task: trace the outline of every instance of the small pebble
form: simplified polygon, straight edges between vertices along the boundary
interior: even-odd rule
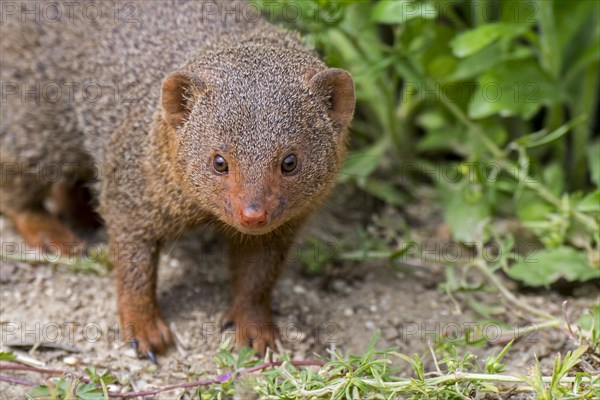
[[[355,313],[354,312],[352,308],[345,308],[343,311],[343,315],[347,317],[350,316],[351,316]]]
[[[367,320],[369,321],[365,321],[364,325],[366,329],[373,330],[375,329],[375,325],[373,321]]]
[[[337,279],[332,282],[332,287],[335,292],[342,293],[346,293],[348,290],[349,289],[347,284],[342,280],[338,279]]]
[[[107,385],[107,388],[109,392],[116,392],[120,391],[120,387],[119,386],[114,384],[109,384],[111,385]]]
[[[80,364],[80,360],[77,357],[73,356],[68,356],[63,359],[63,363],[70,366],[75,366],[79,364]]]
[[[124,355],[130,358],[134,358],[137,359],[138,357],[137,353],[133,348],[129,348],[124,351]]]
[[[128,370],[132,373],[135,373],[144,369],[143,365],[140,363],[132,363],[127,366]],[[137,356],[136,357],[137,359]]]
[[[306,293],[306,289],[303,286],[299,285],[295,285],[293,288],[293,292],[297,294],[304,294]]]

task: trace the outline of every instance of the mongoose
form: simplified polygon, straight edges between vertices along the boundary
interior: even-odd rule
[[[277,333],[271,316],[271,294],[287,252],[299,228],[333,187],[346,151],[345,141],[355,104],[353,79],[347,71],[326,67],[313,50],[302,45],[297,35],[269,25],[248,3],[232,1],[55,2],[57,1],[3,3],[1,42],[2,118],[0,132],[0,161],[2,166],[0,212],[10,219],[27,244],[69,251],[81,241],[64,221],[47,209],[45,200],[53,190],[65,199],[83,182],[91,187],[93,204],[107,229],[115,270],[121,328],[128,331],[140,354],[154,359],[172,344],[172,336],[158,308],[155,294],[157,259],[162,245],[188,229],[203,224],[213,224],[228,241],[234,302],[221,323],[235,326],[237,346],[251,346],[260,354],[273,345]],[[61,212],[77,214],[84,204],[65,201]]]

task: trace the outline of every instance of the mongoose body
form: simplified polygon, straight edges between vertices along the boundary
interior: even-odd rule
[[[0,159],[2,170],[0,209],[13,223],[28,245],[72,251],[71,244],[81,242],[58,216],[45,209],[44,200],[53,192],[65,200],[59,211],[76,215],[82,205],[70,200],[75,183],[88,182],[93,191],[93,203],[107,229],[114,261],[120,319],[141,352],[153,358],[155,352],[164,352],[173,341],[156,303],[156,265],[161,245],[196,225],[210,223],[218,228],[231,245],[229,254],[234,292],[233,304],[222,322],[235,324],[237,345],[250,345],[260,352],[273,345],[276,332],[271,319],[270,296],[287,251],[299,227],[325,197],[334,183],[345,152],[345,136],[354,108],[353,82],[347,71],[328,68],[292,34],[271,26],[244,2],[170,1],[114,2],[51,2],[31,2],[28,9],[5,9],[1,29],[2,119],[0,127]],[[59,14],[45,7],[63,7]]]

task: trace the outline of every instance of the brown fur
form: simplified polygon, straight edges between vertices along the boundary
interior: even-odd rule
[[[50,214],[44,210],[27,210],[9,216],[15,227],[20,233],[28,246],[38,248],[45,253],[50,252],[59,252],[63,254],[70,254],[81,246],[81,240],[55,216]]]
[[[210,223],[220,229],[229,243],[234,294],[233,303],[222,322],[235,324],[238,345],[251,345],[260,353],[272,346],[276,333],[270,312],[271,294],[288,250],[300,226],[325,197],[334,184],[345,153],[345,136],[354,108],[353,82],[348,72],[328,68],[292,34],[273,27],[254,14],[226,12],[247,6],[242,2],[179,1],[134,3],[139,9],[136,22],[112,20],[91,24],[80,17],[59,23],[9,21],[2,25],[2,81],[32,86],[40,82],[93,82],[118,85],[121,97],[103,96],[91,102],[82,91],[69,98],[23,101],[22,96],[10,95],[2,111],[0,161],[2,168],[0,210],[11,218],[28,243],[39,241],[63,243],[75,236],[42,206],[54,183],[25,171],[55,165],[69,182],[89,181],[94,194],[94,203],[108,230],[114,260],[120,318],[128,338],[136,340],[141,353],[165,352],[173,339],[156,303],[156,268],[161,246],[195,225]],[[281,161],[292,152],[299,159],[296,172],[282,174]],[[217,153],[226,159],[230,170],[225,174],[216,174],[211,165]],[[217,7],[218,13],[206,13],[205,6]],[[103,15],[115,15],[112,8]]]

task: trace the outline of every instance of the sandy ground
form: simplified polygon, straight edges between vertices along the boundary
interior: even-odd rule
[[[216,375],[216,365],[212,358],[225,334],[218,332],[218,320],[230,302],[229,278],[225,258],[226,251],[215,232],[205,230],[188,233],[163,251],[159,273],[159,298],[164,314],[177,336],[178,347],[160,359],[157,369],[149,361],[137,359],[127,344],[119,342],[115,329],[118,325],[113,277],[71,272],[65,268],[42,263],[37,266],[4,259],[0,264],[0,319],[2,331],[1,343],[3,351],[12,350],[43,363],[46,368],[58,368],[81,373],[87,366],[94,365],[99,369],[108,368],[126,384],[117,388],[125,391],[146,389]],[[335,348],[344,352],[361,353],[377,328],[383,332],[378,347],[397,346],[401,352],[411,355],[415,353],[425,354],[426,363],[431,364],[427,349],[428,337],[462,332],[469,326],[482,323],[459,294],[454,300],[438,288],[445,280],[444,268],[414,260],[396,270],[383,261],[336,263],[325,274],[306,276],[297,258],[293,256],[274,294],[273,309],[282,333],[282,347],[296,359],[315,359],[317,355],[328,357],[326,349]],[[341,189],[329,204],[305,230],[303,237],[315,235],[333,243],[341,243],[341,236],[374,223],[371,212],[347,190]],[[562,330],[536,332],[516,342],[506,359],[511,369],[526,373],[537,355],[547,373],[556,352],[572,348],[567,336]],[[569,296],[540,291],[519,294],[524,301],[559,316],[562,300],[569,299],[569,312],[575,317],[598,300],[598,286],[583,285]],[[415,204],[406,208],[403,216],[413,231],[412,235],[425,242],[446,240],[438,210]],[[40,340],[62,344],[78,351],[39,348],[34,351],[11,349],[6,345],[17,342],[35,342]],[[25,387],[0,382],[0,399],[25,398]],[[7,220],[1,218],[2,249],[8,243],[22,243]],[[496,293],[481,291],[476,298],[491,307],[503,301]],[[510,314],[494,316],[512,326],[527,323]],[[501,344],[475,348],[481,356],[501,350]],[[182,390],[159,395],[161,399],[176,399]],[[40,374],[18,374],[21,379],[40,380]],[[375,214],[385,217],[389,210],[373,207]],[[494,324],[485,327],[490,337],[495,336]],[[517,289],[513,282],[506,282],[510,288]]]

